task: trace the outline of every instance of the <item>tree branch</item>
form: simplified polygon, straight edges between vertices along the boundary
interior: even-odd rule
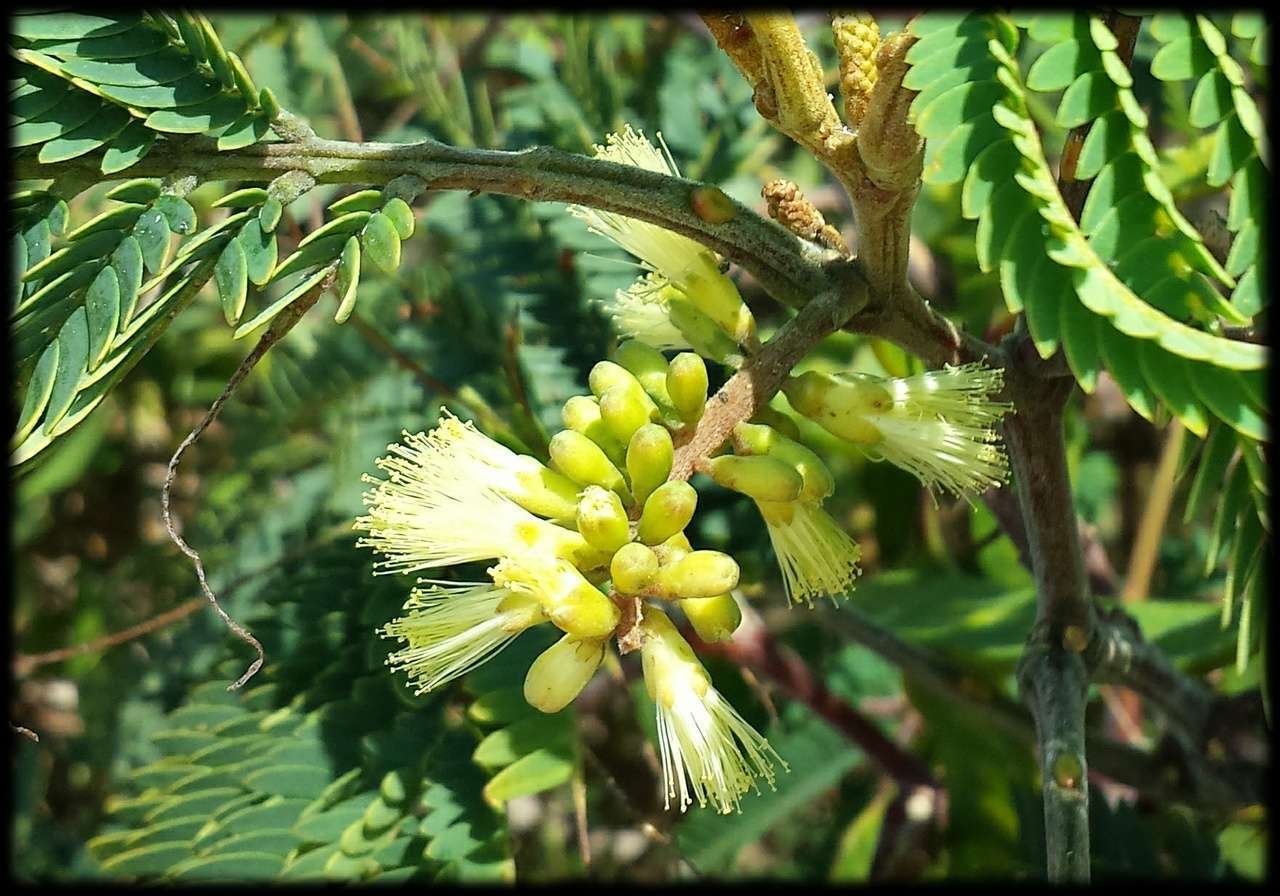
[[[733,215],[728,221],[707,222],[696,214],[690,196],[700,183],[541,146],[516,152],[457,148],[431,140],[412,144],[362,143],[316,139],[299,142],[260,143],[237,150],[219,152],[209,140],[173,139],[160,144],[120,177],[162,177],[178,172],[208,180],[269,181],[285,171],[304,171],[320,183],[381,186],[404,174],[419,177],[428,189],[453,189],[503,194],[531,200],[584,204],[653,223],[701,242],[750,272],[774,298],[798,309],[831,286],[823,266],[829,257],[776,223],[731,200]],[[47,179],[80,172],[104,180],[93,161],[82,158],[46,165],[33,158],[15,160],[14,179]]]

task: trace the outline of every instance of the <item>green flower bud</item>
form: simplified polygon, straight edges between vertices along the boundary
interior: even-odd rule
[[[563,430],[553,436],[549,444],[549,451],[553,466],[580,485],[597,485],[627,495],[626,487],[622,475],[596,443],[586,436],[573,430]]]
[[[713,320],[696,308],[691,301],[672,286],[663,294],[669,297],[668,309],[671,322],[685,338],[693,349],[700,355],[720,363],[734,366],[741,361],[741,351],[737,343],[722,331]]]
[[[562,409],[562,420],[566,428],[583,434],[596,443],[615,465],[621,464],[625,455],[625,445],[614,438],[603,421],[599,404],[594,396],[574,396],[567,400]]]
[[[659,424],[647,423],[636,430],[632,436],[626,452],[626,468],[635,502],[643,503],[654,489],[666,481],[671,469],[674,453],[673,441],[668,430]]]
[[[693,517],[697,502],[697,491],[685,481],[670,481],[656,488],[645,501],[637,530],[638,540],[649,545],[655,545],[667,540],[684,529]]]
[[[605,641],[600,639],[582,639],[566,634],[554,645],[538,656],[528,670],[524,684],[524,695],[527,703],[545,713],[556,713],[572,702],[590,680],[603,660]]]
[[[734,427],[735,444],[751,455],[767,455],[790,465],[802,475],[803,485],[800,497],[805,500],[820,501],[832,493],[835,485],[834,478],[820,457],[805,446],[784,436],[770,426],[741,422]]]
[[[635,376],[645,391],[659,406],[672,404],[668,391],[666,382],[668,366],[665,356],[655,348],[637,340],[629,340],[620,344],[614,353],[615,361]]]
[[[649,410],[646,404],[647,398],[639,387],[626,384],[617,384],[606,389],[599,399],[600,411],[605,425],[611,435],[620,443],[626,445],[636,431],[650,420]]]
[[[729,640],[742,621],[741,609],[731,595],[727,593],[712,597],[684,599],[680,602],[680,606],[699,637],[705,642],[711,643]]]
[[[708,395],[708,373],[704,360],[698,355],[691,352],[685,352],[677,355],[670,363],[666,378],[666,388],[673,404],[682,419],[689,424],[696,424],[702,415]]]
[[[668,565],[661,567],[655,585],[661,596],[673,599],[716,597],[737,586],[740,574],[738,565],[732,557],[719,551],[707,550],[697,550],[687,554]]]
[[[801,438],[799,428],[795,420],[790,416],[775,409],[768,405],[764,405],[753,417],[751,422],[769,426],[788,438],[797,441]]]
[[[659,415],[656,403],[646,394],[640,381],[631,373],[620,365],[610,361],[599,361],[591,370],[588,377],[588,384],[591,391],[598,398],[602,398],[606,391],[616,386],[626,386],[634,389],[639,396],[650,418],[656,419]]]
[[[585,489],[577,506],[576,518],[578,531],[592,547],[607,554],[611,554],[630,540],[629,521],[624,507],[618,495],[613,491],[592,485]]]
[[[721,485],[762,501],[782,502],[795,500],[800,494],[803,487],[803,478],[792,466],[780,460],[766,456],[749,456],[721,455],[707,460],[700,468]]]
[[[656,579],[660,564],[657,556],[651,548],[637,542],[631,542],[618,549],[610,562],[610,572],[613,586],[618,592],[626,594],[640,594]]]

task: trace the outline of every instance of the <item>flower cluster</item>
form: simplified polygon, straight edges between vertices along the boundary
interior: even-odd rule
[[[549,623],[564,633],[527,672],[523,693],[531,706],[555,713],[574,700],[604,661],[610,636],[641,652],[646,689],[654,701],[666,796],[683,810],[695,800],[729,813],[761,777],[773,786],[776,753],[721,696],[667,612],[678,607],[700,639],[711,642],[730,639],[743,617],[734,596],[740,568],[728,554],[694,548],[685,534],[699,500],[693,486],[671,475],[676,444],[685,442],[704,414],[710,381],[704,357],[737,367],[757,348],[754,320],[715,254],[690,239],[642,221],[575,205],[570,212],[638,258],[647,272],[615,298],[611,311],[620,331],[631,338],[589,372],[590,395],[572,396],[561,409],[564,428],[550,439],[548,464],[512,451],[447,413],[429,434],[407,434],[376,462],[386,478],[369,478],[361,543],[381,553],[376,571],[413,573],[474,561],[492,561],[487,582],[463,583],[421,579],[404,606],[407,614],[382,629],[402,645],[387,660],[422,692],[436,689],[490,658],[526,629]],[[1005,481],[1009,470],[994,427],[1011,406],[991,400],[1003,385],[1000,371],[974,364],[897,379],[809,372],[789,378],[783,389],[793,409],[864,451],[911,471],[928,486],[968,497]],[[834,489],[834,478],[821,459],[802,443],[793,418],[767,407],[732,429],[732,452],[699,459],[695,469],[753,499],[766,525],[790,602],[847,594],[858,575],[859,548],[822,506]],[[676,175],[674,161],[629,127],[596,148],[597,157]],[[693,348],[668,359],[661,350]]]
[[[654,348],[632,341],[592,369],[588,381],[592,394],[570,398],[562,408],[565,427],[549,441],[549,465],[511,451],[448,413],[429,434],[406,435],[377,463],[385,478],[366,477],[375,487],[364,495],[368,512],[355,524],[366,533],[360,543],[379,551],[378,572],[419,572],[477,560],[493,561],[485,583],[451,583],[422,579],[405,605],[406,615],[388,624],[382,633],[402,644],[387,660],[393,669],[403,670],[419,693],[436,689],[489,659],[527,628],[550,623],[564,633],[529,669],[523,690],[528,703],[545,712],[558,712],[578,695],[605,658],[607,640],[616,633],[622,616],[619,606],[646,600],[634,638],[643,655],[646,683],[655,700],[666,791],[684,810],[693,799],[730,812],[759,776],[773,783],[775,754],[716,691],[679,631],[655,604],[679,606],[698,637],[711,642],[731,637],[742,617],[732,592],[739,582],[739,567],[727,553],[694,549],[684,532],[694,513],[698,494],[687,482],[669,479],[674,456],[673,435],[696,426],[707,399],[708,373],[700,356],[685,352],[670,361]]]

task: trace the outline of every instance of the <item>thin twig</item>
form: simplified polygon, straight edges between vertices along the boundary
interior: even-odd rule
[[[152,618],[112,634],[89,641],[37,654],[19,654],[14,657],[13,665],[15,677],[24,677],[33,670],[42,666],[63,661],[88,654],[97,653],[157,631],[190,615],[205,604],[203,596],[189,600]]]
[[[179,462],[188,448],[198,440],[242,381],[272,346],[280,340],[318,299],[321,293],[331,285],[337,269],[335,264],[328,276],[316,287],[298,299],[278,315],[252,351],[241,363],[203,418],[177,448],[169,462],[161,494],[162,514],[166,530],[177,547],[193,561],[202,592],[230,630],[255,649],[257,656],[243,675],[228,687],[228,691],[239,689],[253,677],[265,661],[265,652],[260,642],[237,622],[222,608],[207,582],[205,569],[199,554],[178,533],[171,518],[170,495]]]
[[[591,861],[585,783],[583,769],[579,763],[575,768],[571,782],[571,788],[575,817],[575,824],[579,856],[585,871],[590,871]]]
[[[115,633],[86,642],[37,654],[18,654],[13,658],[14,677],[24,677],[36,668],[87,654],[101,652],[154,632],[187,617],[206,603],[206,599],[202,596],[190,599],[177,607]],[[284,552],[273,560],[246,572],[228,584],[223,590],[224,597],[259,577],[312,552],[318,546],[349,535],[351,529],[345,524],[337,524],[324,530],[301,546]]]

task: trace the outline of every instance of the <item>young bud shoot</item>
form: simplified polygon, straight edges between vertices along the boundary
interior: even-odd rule
[[[637,542],[631,542],[618,549],[610,563],[610,572],[613,588],[620,593],[636,595],[643,592],[656,580],[661,563],[652,548]]]
[[[603,638],[612,633],[620,618],[620,612],[612,601],[583,578],[573,564],[538,554],[527,554],[523,556],[505,558],[489,571],[496,585],[521,595],[528,595],[537,601],[548,618],[560,629],[579,638]]]
[[[727,554],[711,550],[699,550],[691,552],[660,568],[655,584],[656,589],[662,597],[675,600],[690,598],[704,598],[717,596],[737,586],[740,572],[737,562]]]
[[[706,460],[699,468],[712,477],[718,484],[759,500],[774,502],[794,501],[800,494],[803,487],[803,477],[791,465],[768,456],[748,456],[723,455]]]
[[[633,434],[650,420],[649,405],[653,404],[644,394],[638,385],[618,384],[605,389],[599,398],[599,402],[602,418],[609,433],[619,444],[628,444]]]
[[[788,464],[802,476],[803,484],[799,497],[808,501],[820,501],[833,493],[835,485],[834,478],[825,464],[817,454],[801,444],[786,437],[771,427],[759,424],[740,422],[734,428],[735,445],[741,454],[766,455]]]
[[[638,340],[629,340],[620,344],[614,353],[615,361],[635,376],[647,394],[660,406],[671,406],[671,399],[668,393],[666,382],[669,364],[660,351],[650,345]]]
[[[792,417],[775,409],[768,404],[757,411],[751,422],[769,426],[782,435],[794,441],[799,441],[801,437],[798,425]]]
[[[565,401],[562,410],[562,422],[567,429],[583,434],[598,445],[615,465],[622,463],[625,451],[625,446],[613,438],[603,420],[598,400],[593,396],[574,396]]]
[[[700,639],[708,643],[726,641],[730,639],[742,621],[741,609],[730,593],[712,597],[684,599],[680,602],[680,606]]]
[[[549,445],[549,452],[554,467],[580,485],[596,485],[626,494],[626,487],[622,475],[597,444],[586,436],[572,430],[563,430],[551,438]]]

